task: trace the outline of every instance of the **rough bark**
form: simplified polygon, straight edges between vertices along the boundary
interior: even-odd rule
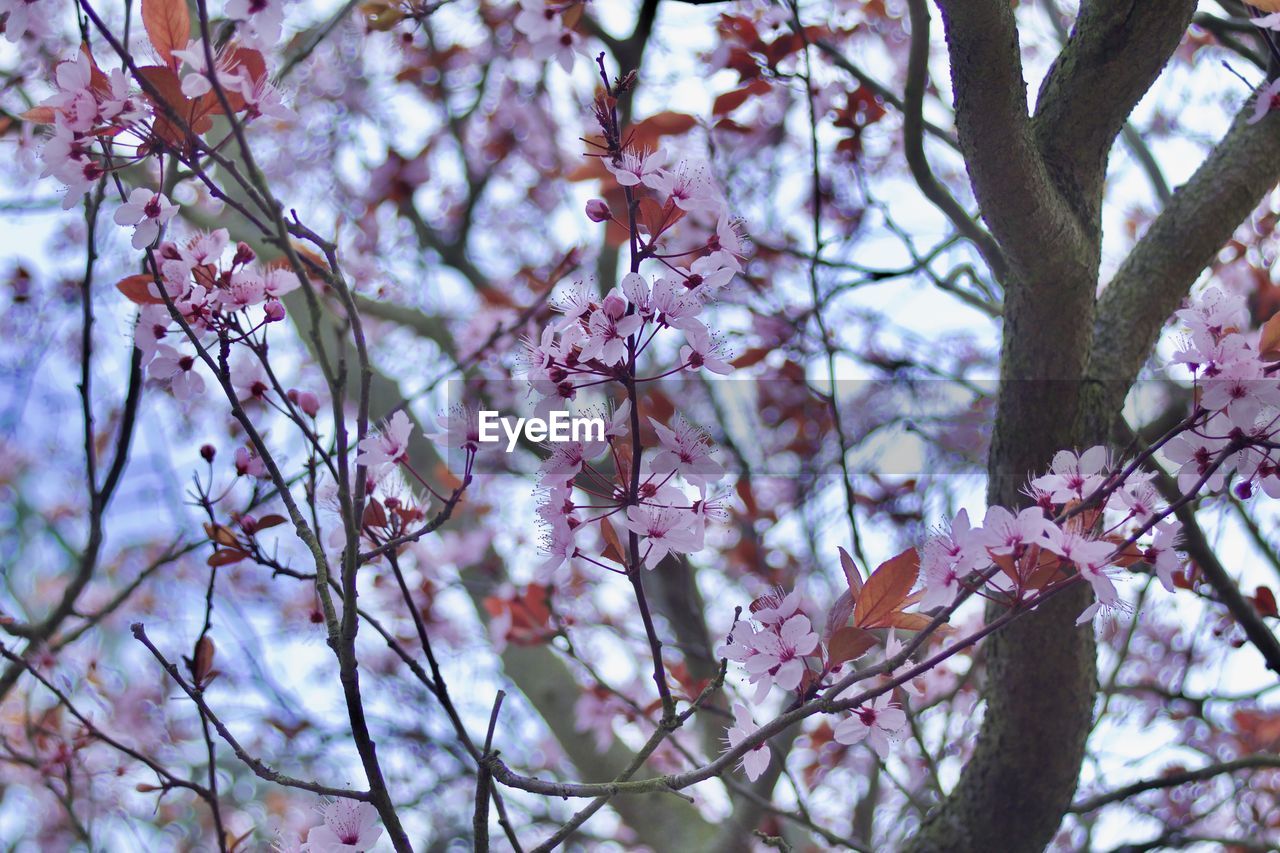
[[[1275,128],[1250,130],[1239,122],[1188,186],[1181,189],[1124,266],[1097,307],[1101,212],[1107,155],[1132,108],[1154,81],[1187,26],[1194,3],[1084,3],[1071,37],[1043,85],[1035,118],[1028,117],[1013,5],[1001,0],[940,0],[950,54],[959,141],[981,213],[1007,260],[1000,395],[989,463],[989,501],[1011,506],[1027,502],[1020,489],[1030,472],[1045,468],[1055,450],[1103,442],[1131,383],[1169,313],[1232,231],[1274,183],[1280,144]],[[1091,723],[1097,676],[1092,629],[1073,625],[1092,594],[1083,584],[994,636],[988,646],[984,723],[957,786],[906,847],[912,851],[1039,851],[1050,842],[1072,799]]]

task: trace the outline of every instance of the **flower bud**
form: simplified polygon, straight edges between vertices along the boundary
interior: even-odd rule
[[[320,403],[318,397],[314,393],[307,391],[300,391],[296,389],[290,389],[288,392],[288,399],[292,402],[309,417],[315,418],[318,413]]]
[[[591,199],[586,203],[585,210],[587,217],[594,222],[605,222],[612,218],[611,210],[605,201],[601,199]]]
[[[200,449],[200,455],[206,462],[211,464],[214,460],[216,455],[216,448],[211,444],[204,444]]]
[[[265,309],[266,320],[269,322],[277,322],[285,318],[286,312],[285,306],[279,300],[271,299],[266,302]]]
[[[242,241],[237,243],[236,250],[232,263],[237,266],[247,264],[255,260],[256,254],[247,243]]]
[[[627,307],[625,300],[617,293],[611,291],[604,299],[601,306],[605,314],[609,317],[615,320],[619,319],[625,315]]]

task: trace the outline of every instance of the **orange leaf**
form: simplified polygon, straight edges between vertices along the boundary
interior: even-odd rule
[[[209,539],[221,545],[228,547],[238,547],[239,543],[234,532],[222,525],[218,524],[216,525],[206,522],[204,527]]]
[[[144,27],[153,46],[160,57],[176,71],[179,63],[173,58],[173,51],[186,48],[191,39],[191,22],[186,0],[142,0],[141,9]]]
[[[158,93],[160,100],[156,105],[158,113],[155,122],[155,132],[160,138],[174,146],[185,145],[187,137],[184,129],[176,125],[164,113],[163,107],[166,106],[189,127],[192,133],[199,134],[205,132],[213,125],[208,115],[208,107],[203,98],[199,104],[193,102],[182,93],[180,79],[172,69],[160,66],[145,66],[137,69],[137,75],[144,80]]]
[[[771,352],[771,348],[761,347],[753,347],[748,349],[730,362],[736,368],[742,368],[751,366],[763,360]]]
[[[51,124],[55,122],[56,118],[56,113],[54,109],[49,107],[38,106],[21,113],[18,117],[25,121],[42,124]]]
[[[195,647],[192,662],[192,674],[197,685],[202,684],[211,672],[215,650],[214,642],[207,635],[200,638]]]
[[[256,530],[260,531],[286,523],[286,519],[282,516],[277,514],[269,514],[258,520],[256,526]]]
[[[124,278],[116,283],[116,288],[131,301],[139,305],[158,304],[164,304],[162,299],[152,294],[151,287],[154,280],[150,274],[135,274]]]
[[[840,560],[842,569],[845,575],[848,586],[851,593],[855,598],[861,593],[864,583],[861,577],[860,573],[848,552],[843,547],[839,547]]]
[[[246,552],[237,548],[224,548],[210,555],[206,562],[210,567],[216,567],[233,564],[246,558],[250,555]]]
[[[1274,594],[1270,588],[1266,586],[1257,586],[1254,594],[1251,598],[1255,608],[1260,615],[1266,617],[1280,617],[1280,611],[1277,610],[1277,602]]]
[[[712,111],[714,118],[724,116],[738,108],[751,97],[765,94],[771,90],[771,84],[763,79],[758,79],[745,86],[720,95],[714,101]]]
[[[693,116],[677,112],[667,111],[650,116],[634,126],[630,136],[633,146],[638,149],[654,148],[662,136],[683,134],[693,128],[697,123]]]
[[[839,663],[855,660],[860,657],[877,644],[875,636],[868,632],[855,627],[842,627],[834,633],[828,643],[828,663],[833,665]]]
[[[861,628],[886,627],[888,618],[903,604],[919,574],[919,555],[915,548],[910,548],[880,565],[866,581],[855,605],[854,625]]]
[[[625,552],[614,528],[607,518],[601,518],[600,523],[602,536],[606,543],[606,547],[600,556],[625,566]]]
[[[909,631],[919,631],[924,629],[932,623],[933,619],[923,614],[895,612],[888,621],[890,626],[896,628]]]
[[[1266,360],[1273,361],[1280,360],[1280,312],[1266,321],[1261,330],[1258,347],[1261,356]]]

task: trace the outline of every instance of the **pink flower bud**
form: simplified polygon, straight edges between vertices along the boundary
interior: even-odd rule
[[[606,202],[601,199],[591,199],[586,203],[585,210],[587,217],[594,222],[602,222],[610,220],[612,217],[611,211]]]
[[[307,391],[299,391],[295,389],[288,390],[288,398],[292,402],[309,417],[313,418],[317,415],[320,403],[318,397],[314,393]]]
[[[200,456],[208,463],[212,463],[216,455],[216,448],[210,444],[204,444],[200,449]]]
[[[602,309],[606,315],[615,320],[620,318],[625,315],[627,306],[625,301],[620,295],[615,292],[610,292],[604,299],[602,303]]]
[[[286,312],[285,306],[279,300],[271,299],[266,302],[265,309],[266,320],[269,322],[277,322],[285,318]]]
[[[236,266],[247,264],[251,262],[256,258],[256,254],[247,243],[242,241],[237,243],[236,250],[232,263]]]

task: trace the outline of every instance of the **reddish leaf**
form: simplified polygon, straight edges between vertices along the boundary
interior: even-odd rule
[[[159,99],[148,96],[156,105],[158,114],[155,121],[155,133],[163,140],[176,147],[185,145],[187,137],[185,130],[170,120],[163,112],[166,106],[196,134],[205,133],[212,125],[207,106],[203,102],[198,106],[182,93],[180,80],[174,70],[159,66],[145,66],[136,70],[138,76],[146,81],[158,94]]]
[[[877,644],[876,638],[870,633],[855,627],[844,627],[835,632],[828,643],[828,663],[832,665],[854,660],[860,657]]]
[[[151,287],[154,280],[150,274],[137,274],[128,276],[116,283],[116,288],[131,301],[139,305],[158,304],[164,304],[162,299],[152,294]]]
[[[143,23],[148,36],[158,55],[176,71],[179,64],[173,57],[173,51],[186,48],[191,39],[191,22],[186,0],[142,0],[141,9]]]
[[[751,366],[763,360],[773,350],[765,347],[753,347],[746,350],[740,355],[732,360],[731,363],[735,368],[742,368]]]
[[[861,593],[864,583],[853,559],[843,547],[839,547],[840,560],[847,584],[852,595],[855,598]]]
[[[222,58],[230,74],[237,74],[240,68],[245,68],[254,84],[266,77],[266,65],[261,53],[256,50],[236,46],[222,51]],[[196,111],[201,114],[223,114],[222,102],[216,91],[209,91],[196,102]],[[224,86],[223,94],[234,113],[246,109],[248,105],[240,93]]]
[[[215,647],[211,638],[205,635],[196,644],[191,663],[192,675],[197,685],[203,684],[211,672],[215,651]]]
[[[220,545],[233,548],[239,547],[239,543],[235,533],[228,528],[222,525],[212,524],[206,522],[204,528],[209,539],[214,542]]]
[[[853,611],[854,600],[850,591],[846,590],[839,595],[828,611],[824,633],[824,637],[829,639],[846,625]]]
[[[1280,360],[1280,312],[1266,321],[1261,330],[1258,347],[1259,352],[1264,359],[1270,361]]]
[[[1277,609],[1277,602],[1274,594],[1270,588],[1266,586],[1258,586],[1253,597],[1251,599],[1254,606],[1258,613],[1265,617],[1280,617],[1280,613]]]
[[[917,578],[919,570],[919,555],[915,548],[910,548],[880,565],[866,581],[855,605],[854,626],[865,628],[886,627],[892,614],[902,606]]]
[[[255,527],[259,531],[286,523],[286,519],[282,516],[277,514],[269,514],[259,519]]]
[[[248,553],[237,548],[224,548],[211,554],[207,560],[207,565],[214,567],[218,567],[236,563],[248,557]]]
[[[381,502],[375,498],[368,501],[364,507],[363,518],[363,526],[367,528],[381,528],[387,526],[387,516]]]
[[[732,112],[752,97],[768,93],[772,87],[770,83],[763,79],[757,79],[745,86],[720,95],[714,101],[712,111],[713,116],[719,118]]]
[[[55,122],[56,118],[56,113],[54,109],[50,107],[37,106],[22,113],[17,117],[25,121],[42,124],[51,124]]]
[[[920,631],[932,624],[932,618],[923,614],[895,612],[889,619],[889,623],[890,627],[897,628],[909,631]]]
[[[625,566],[625,552],[614,528],[607,518],[601,518],[600,523],[602,536],[606,543],[606,547],[601,554],[602,557]]]
[[[693,116],[677,112],[667,111],[650,116],[637,124],[630,132],[630,138],[634,147],[641,149],[651,149],[656,147],[658,141],[662,136],[683,134],[693,128],[697,123]]]

